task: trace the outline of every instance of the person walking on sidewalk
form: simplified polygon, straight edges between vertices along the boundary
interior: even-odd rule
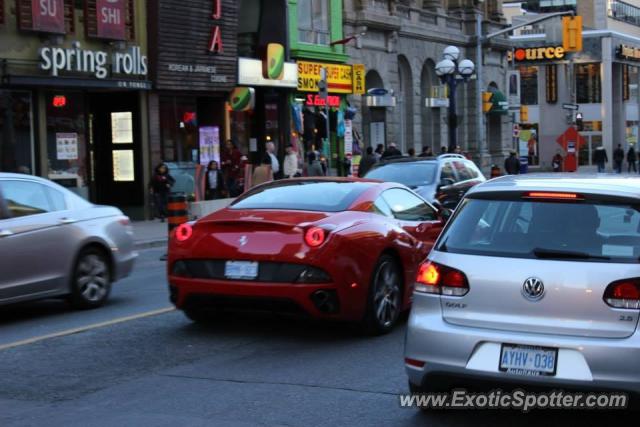
[[[205,200],[211,200],[218,199],[222,197],[225,189],[224,186],[224,181],[222,172],[219,170],[217,161],[213,160],[209,162],[205,176]]]
[[[364,177],[366,174],[377,161],[376,157],[373,153],[373,149],[370,145],[366,150],[366,154],[362,158],[359,165],[358,172],[358,177]]]
[[[598,173],[602,173],[605,172],[605,165],[608,161],[608,157],[605,148],[602,146],[598,146],[600,147],[597,147],[593,156],[593,160],[595,164],[596,164],[598,169]]]
[[[325,174],[323,170],[322,166],[315,151],[310,151],[308,155],[308,159],[307,174],[310,177],[320,176],[324,176]]]
[[[276,155],[275,144],[272,142],[267,142],[266,146],[266,150],[271,160],[271,168],[273,175],[273,179],[280,179],[280,164],[278,159]]]
[[[163,223],[168,214],[167,208],[168,202],[168,197],[172,187],[175,183],[175,179],[170,175],[166,164],[162,163],[155,168],[154,173],[149,184],[149,190],[153,197],[157,218],[159,218]]]
[[[633,170],[633,172],[637,172],[636,161],[637,161],[637,157],[636,152],[633,146],[631,145],[628,150],[627,152],[628,172],[632,172],[630,171]]]
[[[298,165],[298,157],[296,153],[293,149],[293,144],[288,144],[286,148],[286,153],[283,164],[284,178],[292,178],[301,176],[301,174]]]
[[[506,173],[512,175],[520,173],[520,161],[517,157],[516,151],[512,150],[509,157],[505,160],[504,167]]]
[[[263,183],[273,181],[272,160],[271,156],[267,153],[265,153],[260,165],[256,167],[253,173],[252,186],[256,186]]]
[[[558,150],[554,156],[552,160],[552,168],[553,172],[562,172],[563,168],[563,162],[564,160],[560,152],[560,150]]]
[[[618,144],[618,147],[615,149],[613,154],[614,166],[616,173],[621,174],[622,172],[622,167],[625,156],[625,154],[621,144]]]

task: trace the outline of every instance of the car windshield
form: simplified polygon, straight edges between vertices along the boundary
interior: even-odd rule
[[[563,203],[551,202],[469,199],[464,201],[438,245],[437,250],[456,253],[506,257],[579,261],[638,262],[640,255],[640,207],[622,204]]]
[[[337,212],[345,210],[367,189],[374,184],[359,182],[324,182],[300,180],[293,183],[277,184],[253,190],[231,205],[231,209],[275,209],[298,210],[326,212]]]
[[[402,184],[412,188],[433,184],[437,165],[435,162],[401,162],[384,165],[376,168],[368,172],[365,177],[369,179],[375,179],[387,182],[394,182]]]

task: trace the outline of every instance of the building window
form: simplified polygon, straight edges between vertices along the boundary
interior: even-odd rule
[[[557,103],[557,65],[553,64],[546,66],[546,99],[547,103]]]
[[[608,16],[614,19],[629,23],[633,25],[640,26],[640,8],[638,7],[621,1],[609,0],[608,5]]]
[[[300,0],[298,3],[298,19],[299,41],[305,43],[327,45],[330,43],[330,13],[329,0]]]
[[[552,12],[570,10],[575,10],[577,6],[577,0],[530,0],[523,3],[523,8],[528,11],[537,12],[543,12],[547,13]]]
[[[576,84],[577,102],[581,104],[586,103],[601,103],[601,91],[600,64],[595,63],[593,64],[580,64],[576,66]]]
[[[85,3],[85,23],[87,36],[93,38],[122,39],[122,37],[106,36],[100,36],[98,28],[98,21],[99,15],[97,11],[97,0],[87,0]],[[134,0],[125,0],[124,5],[124,17],[120,18],[124,20],[124,40],[135,40],[135,7]]]
[[[623,73],[624,89],[623,87],[624,97],[624,101],[630,101],[635,104],[639,103],[638,93],[639,95],[638,87],[640,80],[640,68],[633,66],[628,65],[624,65]]]
[[[0,24],[4,24],[5,20],[4,4],[4,0],[0,0]]]
[[[521,88],[521,104],[526,105],[538,105],[538,67],[534,66],[520,66]]]

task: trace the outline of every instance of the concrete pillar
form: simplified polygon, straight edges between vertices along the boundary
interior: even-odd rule
[[[618,144],[622,144],[623,149],[626,151],[626,111],[624,99],[622,83],[623,77],[623,65],[619,63],[614,63],[612,66],[612,71],[613,77],[609,82],[612,87],[613,97],[613,108],[612,112],[613,130],[613,149],[617,148]]]

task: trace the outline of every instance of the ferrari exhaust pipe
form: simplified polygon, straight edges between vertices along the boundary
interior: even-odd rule
[[[312,301],[318,310],[324,313],[337,313],[339,308],[337,295],[335,290],[318,290],[311,294]]]

